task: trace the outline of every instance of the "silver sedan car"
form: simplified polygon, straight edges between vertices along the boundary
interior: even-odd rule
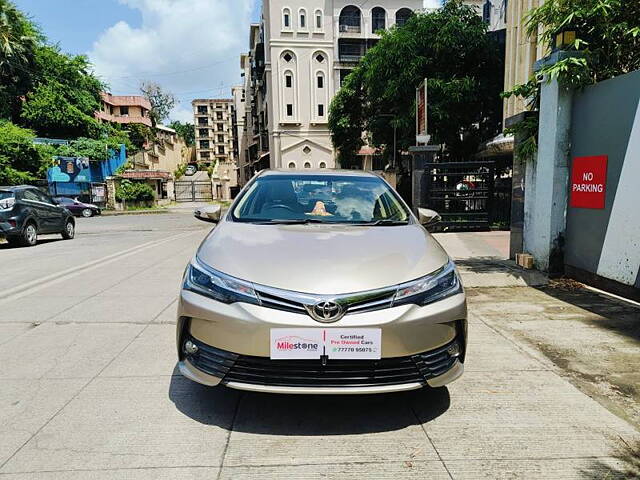
[[[178,307],[177,342],[180,372],[194,381],[211,386],[222,384],[235,389],[281,393],[340,394],[381,393],[442,386],[459,378],[463,371],[467,340],[467,309],[464,291],[454,263],[424,227],[440,220],[434,211],[420,209],[417,218],[398,195],[383,179],[371,173],[348,171],[265,171],[252,178],[224,216],[217,205],[196,211],[197,218],[217,224],[203,242],[186,269]]]

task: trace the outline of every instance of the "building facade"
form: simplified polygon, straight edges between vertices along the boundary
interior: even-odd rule
[[[119,96],[104,92],[101,92],[101,109],[95,115],[99,121],[116,123],[125,125],[128,124],[142,124],[151,127],[152,123],[150,116],[151,106],[150,102],[142,96]]]
[[[505,67],[505,91],[510,91],[517,85],[526,83],[533,75],[535,62],[545,56],[548,52],[548,48],[544,45],[539,44],[537,36],[530,37],[527,33],[526,20],[528,12],[544,3],[544,0],[508,0],[506,14],[506,44]],[[525,102],[519,97],[512,97],[504,100],[504,119],[514,116],[526,110]]]
[[[330,102],[348,74],[379,38],[378,31],[406,22],[413,12],[422,8],[423,0],[385,0],[372,4],[366,2],[360,6],[347,0],[327,0],[321,4],[311,0],[263,0],[262,23],[251,26],[250,51],[244,58],[246,109],[247,162],[243,168],[248,172],[240,174],[242,179],[262,168],[334,168],[336,164],[328,123]]]
[[[235,135],[234,118],[234,99],[197,99],[192,101],[194,116],[196,151],[196,162],[203,167],[214,167],[212,178],[214,189],[214,197],[220,199],[231,199],[238,185],[237,164],[237,158],[234,152],[234,139]]]

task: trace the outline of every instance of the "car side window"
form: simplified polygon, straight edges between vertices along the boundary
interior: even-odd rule
[[[36,195],[34,190],[24,190],[22,193],[22,198],[26,200],[35,201],[40,201],[40,199]]]
[[[40,191],[36,190],[32,191],[37,197],[38,201],[46,203],[51,205],[55,205],[55,204],[51,198],[47,195]]]

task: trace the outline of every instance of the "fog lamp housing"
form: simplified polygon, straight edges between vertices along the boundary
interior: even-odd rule
[[[192,355],[198,352],[198,346],[194,344],[194,343],[190,341],[186,341],[184,345],[184,350],[187,355]]]
[[[457,358],[461,356],[461,348],[458,342],[451,344],[447,349],[447,354],[448,352],[449,356],[453,358]]]

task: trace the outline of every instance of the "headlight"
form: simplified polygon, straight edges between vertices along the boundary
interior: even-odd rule
[[[394,298],[393,305],[413,304],[420,305],[426,305],[443,299],[462,292],[463,288],[454,266],[453,262],[449,261],[443,268],[434,273],[412,282],[401,285],[398,289]]]
[[[240,280],[206,267],[198,263],[190,263],[187,268],[184,281],[183,288],[214,299],[223,303],[229,304],[239,302],[258,304],[260,303],[258,299],[251,283]]]

